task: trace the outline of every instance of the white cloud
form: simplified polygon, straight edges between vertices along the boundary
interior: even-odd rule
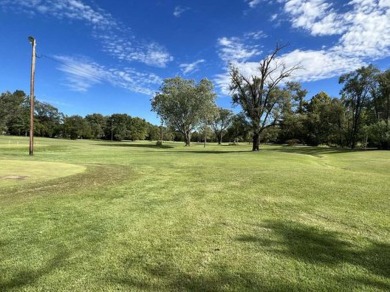
[[[264,33],[263,31],[255,31],[253,32],[249,32],[244,34],[244,38],[248,40],[257,40],[267,37]]]
[[[276,13],[272,15],[271,14],[270,21],[272,22],[276,20],[278,20],[276,19],[280,16]]]
[[[295,80],[303,82],[319,80],[337,76],[356,69],[378,59],[390,56],[390,0],[351,0],[345,5],[350,10],[339,12],[330,1],[322,0],[278,0],[283,6],[283,11],[289,18],[292,28],[301,28],[309,32],[312,37],[320,37],[326,35],[338,36],[336,43],[332,46],[318,50],[305,50],[297,49],[280,56],[279,60],[284,62],[288,66],[300,64],[303,70],[299,70],[294,73]],[[243,59],[235,59],[234,65],[238,67],[244,74],[252,75],[257,73],[258,62],[247,62]],[[228,85],[230,81],[229,71],[227,69],[224,74],[217,75],[215,81],[225,94],[228,94]],[[220,59],[225,60],[223,54]]]
[[[179,65],[184,75],[186,75],[190,73],[193,73],[199,70],[199,65],[205,61],[203,58],[192,63],[184,63]]]
[[[190,9],[188,7],[176,6],[174,10],[173,14],[175,17],[179,17],[185,12]]]
[[[162,68],[166,67],[167,63],[173,60],[173,57],[161,46],[156,43],[152,43],[142,47],[135,50],[131,49],[125,46],[120,45],[114,47],[113,53],[118,55],[121,59],[130,60],[128,61],[135,60],[140,61],[148,65]]]
[[[141,73],[130,67],[120,68],[109,68],[99,64],[87,58],[83,57],[76,58],[67,56],[54,56],[55,59],[62,64],[57,68],[66,74],[66,84],[72,91],[85,92],[91,87],[98,84],[106,83],[135,92],[141,93],[149,95],[153,94],[162,82],[162,79],[157,75],[150,73]]]
[[[390,0],[381,0],[377,1],[367,0],[352,0],[347,3],[347,7],[351,10],[342,13],[337,11],[329,1],[321,0],[282,0],[284,3],[284,11],[289,15],[293,27],[306,29],[312,36],[331,35],[340,35],[338,42],[331,50],[338,55],[350,58],[380,58],[388,55],[390,46]]]
[[[243,39],[236,37],[223,37],[218,39],[219,54],[220,58],[226,62],[241,61],[245,61],[253,57],[262,54],[257,45],[245,44]]]
[[[262,0],[244,0],[249,3],[247,4],[252,8],[256,7]]]
[[[351,12],[347,13],[345,17],[349,24],[347,29],[340,39],[336,49],[345,56],[356,56],[362,58],[371,58],[376,59],[388,56],[390,52],[390,1],[380,1],[376,4],[371,1],[359,0],[355,0],[348,3],[354,7]]]
[[[295,50],[280,56],[279,61],[283,62],[288,68],[298,64],[302,69],[295,71],[294,74],[293,79],[303,82],[319,80],[341,75],[346,72],[359,67],[365,64],[358,58],[345,58],[333,50],[321,50],[317,51],[313,50]]]
[[[339,34],[344,31],[344,27],[342,17],[335,12],[332,6],[332,4],[325,0],[281,0],[285,2],[284,7],[285,13],[289,15],[293,28],[302,28],[310,31],[312,35],[330,35]]]

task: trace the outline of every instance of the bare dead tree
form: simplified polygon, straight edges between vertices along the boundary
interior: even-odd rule
[[[250,120],[253,133],[253,144],[252,151],[259,151],[261,133],[267,128],[273,126],[277,123],[280,116],[281,108],[285,99],[288,95],[285,90],[280,89],[278,85],[285,79],[291,76],[294,71],[300,69],[300,66],[287,67],[285,63],[276,57],[280,51],[287,46],[277,44],[272,53],[259,62],[258,75],[253,75],[250,77],[244,76],[237,67],[231,65],[230,72],[231,80],[230,89],[232,93],[233,103],[240,105],[247,118]]]

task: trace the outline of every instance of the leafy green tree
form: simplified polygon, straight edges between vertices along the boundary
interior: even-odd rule
[[[157,126],[150,123],[147,123],[147,134],[146,139],[152,141],[158,141],[158,140],[162,141],[163,137],[163,127],[161,126]]]
[[[249,138],[251,130],[251,126],[249,122],[248,122],[244,113],[240,113],[238,114],[233,116],[231,124],[227,130],[227,132],[226,136],[228,140],[232,142],[247,141]]]
[[[209,125],[205,123],[200,127],[199,126],[198,132],[199,130],[199,140],[204,142],[204,147],[206,147],[206,143],[212,139],[213,135],[213,131]]]
[[[388,138],[388,134],[390,130],[390,124],[389,126],[390,116],[390,70],[387,71],[379,73],[377,76],[377,86],[375,92],[374,90],[373,99],[371,105],[372,113],[371,117],[373,117],[371,124],[365,129],[368,130],[368,138],[370,143],[374,146],[376,146],[382,149],[390,149],[390,142]]]
[[[288,68],[276,58],[278,54],[284,47],[277,45],[273,52],[260,61],[258,72],[258,76],[247,77],[239,71],[239,69],[233,66],[231,68],[231,81],[230,88],[232,92],[233,103],[241,106],[244,113],[250,121],[253,135],[252,151],[258,151],[260,143],[260,135],[266,128],[271,127],[277,124],[281,115],[282,108],[287,96],[286,90],[281,90],[278,86],[281,81],[289,77],[299,67],[295,66]]]
[[[105,135],[106,139],[114,140],[119,141],[123,140],[130,136],[130,132],[128,128],[128,126],[130,122],[130,118],[131,117],[126,114],[113,114],[109,117],[108,117],[105,129]]]
[[[387,126],[387,128],[389,127],[390,117],[390,69],[378,75],[378,95],[376,96],[377,106],[376,113],[377,111],[378,119],[380,120],[384,120]]]
[[[214,92],[212,83],[206,79],[202,79],[197,85],[194,80],[186,80],[179,77],[165,79],[160,89],[160,92],[155,95],[152,100],[152,110],[156,112],[161,118],[165,124],[179,132],[183,135],[185,141],[185,145],[189,146],[191,142],[191,134],[193,130],[209,116],[211,111],[214,111],[215,107],[215,100],[216,96]]]
[[[377,85],[377,77],[379,70],[371,65],[367,67],[362,67],[352,72],[342,75],[339,79],[339,83],[344,85],[341,91],[342,97],[350,115],[350,120],[348,132],[348,142],[351,149],[356,147],[362,126],[362,118],[365,110],[371,101]]]
[[[88,122],[91,129],[91,135],[93,139],[100,139],[104,137],[104,133],[107,122],[107,118],[103,116],[104,115],[97,113],[93,113],[95,114],[86,115],[84,119]]]
[[[64,115],[55,107],[47,103],[41,102],[36,99],[34,108],[35,110],[35,120],[34,124],[35,128],[34,132],[37,136],[46,137],[52,137],[56,136],[60,134],[61,125],[64,119]]]
[[[219,145],[220,143],[221,145],[223,136],[226,134],[227,130],[231,124],[233,119],[234,114],[231,110],[220,108],[218,108],[211,123],[211,127],[217,139]]]
[[[367,135],[368,140],[369,139],[370,143],[376,146],[380,149],[389,149],[390,141],[390,130],[387,123],[383,120],[382,120],[375,123],[365,127],[365,128]]]
[[[128,136],[125,138],[133,141],[138,140],[145,140],[148,134],[148,128],[149,130],[148,124],[145,120],[137,117],[133,118],[129,117],[128,124]]]
[[[291,109],[293,113],[300,114],[304,114],[305,110],[306,105],[307,107],[307,102],[305,98],[307,94],[307,90],[302,88],[301,84],[297,82],[287,82],[286,85],[286,89],[290,92],[291,96],[291,100],[293,101]]]
[[[301,84],[297,82],[286,82],[286,89],[290,97],[286,99],[282,111],[282,116],[281,121],[279,126],[278,137],[278,142],[285,143],[289,141],[295,141],[295,143],[304,141],[306,136],[304,124],[305,124],[307,116],[306,114],[307,102],[305,99],[308,90],[302,89]]]
[[[87,139],[91,138],[92,134],[91,133],[91,128],[88,122],[82,117],[78,115],[74,115],[70,116],[66,116],[64,120],[63,130],[64,132],[64,137],[66,137],[74,140],[79,138],[83,138]]]
[[[311,99],[306,108],[307,116],[304,124],[305,128],[306,136],[304,140],[306,144],[316,146],[320,144],[331,144],[340,142],[340,135],[343,135],[342,130],[344,126],[344,111],[341,103],[339,99],[332,99],[329,95],[324,92],[320,92],[311,98]]]
[[[0,95],[0,133],[6,133],[16,135],[23,135],[29,131],[29,111],[28,98],[24,92],[20,90],[16,90],[16,91],[12,93],[8,91]]]

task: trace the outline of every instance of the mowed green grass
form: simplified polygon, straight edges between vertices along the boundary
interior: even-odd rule
[[[62,175],[59,170],[39,179],[16,180],[10,185],[0,178],[0,291],[274,291],[390,291],[390,151],[342,151],[324,148],[266,146],[258,153],[252,153],[248,144],[238,146],[194,145],[188,148],[179,143],[165,143],[165,148],[157,148],[150,142],[127,142],[77,141],[36,139],[35,157],[28,157],[28,139],[0,136],[0,176],[5,176],[13,164],[12,175],[25,172],[24,162],[30,168],[58,165],[59,169],[74,169],[74,174]]]

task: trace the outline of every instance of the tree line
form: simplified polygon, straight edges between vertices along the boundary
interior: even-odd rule
[[[66,116],[55,107],[47,103],[35,99],[34,118],[34,135],[39,137],[81,139],[100,139],[120,141],[123,140],[158,140],[160,137],[160,127],[154,125],[138,117],[132,117],[126,114],[113,114],[109,116],[104,116],[98,113],[90,114],[84,117],[77,115]],[[30,119],[30,97],[20,90],[13,92],[5,92],[0,94],[0,134],[27,136],[29,135]]]
[[[220,143],[226,133],[228,140],[252,140],[252,151],[259,151],[260,142],[299,144],[315,146],[322,144],[331,146],[348,147],[352,149],[359,147],[376,147],[382,149],[389,149],[390,143],[389,117],[390,113],[390,70],[382,71],[372,65],[366,66],[340,76],[339,83],[343,86],[339,98],[331,97],[323,91],[307,99],[307,90],[303,89],[300,83],[286,81],[295,71],[301,69],[297,66],[287,67],[277,56],[284,46],[277,46],[274,50],[259,63],[257,75],[247,76],[240,72],[239,68],[232,66],[230,70],[231,81],[230,86],[232,102],[240,108],[241,112],[235,116],[229,111],[215,107],[215,95],[211,82],[205,79],[196,84],[193,80],[185,80],[179,77],[165,79],[160,90],[152,99],[152,110],[156,112],[167,125],[183,135],[186,145],[190,144],[191,133],[196,130],[203,132],[205,141],[208,132],[214,131],[216,139]]]
[[[299,67],[286,67],[276,56],[283,47],[277,46],[272,53],[259,62],[258,74],[249,77],[242,74],[238,68],[232,66],[230,70],[231,82],[230,87],[233,104],[237,105],[241,111],[235,115],[231,110],[217,107],[215,102],[216,96],[211,82],[204,78],[198,83],[178,77],[165,79],[160,89],[151,100],[152,109],[161,119],[162,124],[158,127],[138,117],[132,117],[126,114],[114,114],[107,116],[97,113],[82,117],[78,115],[66,116],[52,105],[36,100],[34,116],[34,135],[43,137],[79,139],[132,140],[161,140],[184,141],[187,146],[192,142],[214,141],[219,143],[226,142],[252,142],[252,151],[258,151],[261,143],[274,143],[301,144],[314,146],[323,145],[354,148],[359,147],[376,147],[382,149],[390,149],[390,70],[382,71],[372,65],[341,75],[338,82],[343,86],[339,97],[331,97],[323,91],[307,99],[307,91],[298,82],[285,82]],[[0,134],[28,136],[29,132],[30,98],[20,89],[12,93],[8,91],[0,94]]]
[[[174,130],[165,126],[157,126],[150,123],[139,117],[132,117],[126,114],[114,114],[106,116],[98,113],[89,114],[84,117],[77,115],[72,115],[68,116],[59,111],[56,107],[46,102],[42,102],[35,98],[34,117],[34,135],[38,137],[75,139],[99,139],[116,141],[129,140],[146,140],[157,141],[163,139],[169,141],[185,141],[180,132]],[[30,118],[30,98],[23,90],[17,90],[13,92],[8,91],[0,94],[0,134],[4,135],[29,136]],[[225,138],[230,137],[231,140],[237,139],[244,141],[244,136],[238,131],[239,127],[233,128],[226,132],[227,126],[231,126],[231,118],[233,114],[230,110],[220,109],[226,115],[225,122],[222,118],[220,127],[218,136],[221,142],[222,133]],[[197,129],[191,135],[191,142],[201,142],[204,138],[204,131]],[[211,130],[206,129],[207,137],[210,141],[218,141],[213,136]],[[218,127],[218,120],[215,120],[215,126]]]

